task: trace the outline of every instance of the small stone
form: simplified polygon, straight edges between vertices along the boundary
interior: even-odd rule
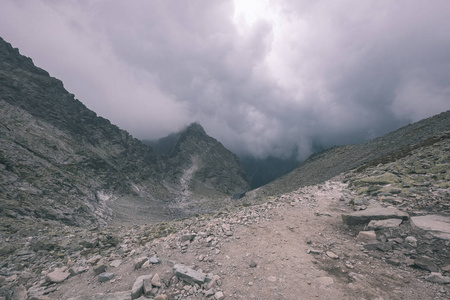
[[[159,264],[161,262],[160,259],[154,256],[155,257],[151,257],[149,260],[151,264]]]
[[[339,259],[339,256],[334,253],[330,251],[327,251],[326,254],[327,256],[333,259]]]
[[[120,266],[122,262],[121,260],[113,260],[110,264],[111,267],[115,267],[116,268]]]
[[[98,275],[105,272],[107,268],[108,267],[104,264],[103,263],[99,264],[94,267],[94,271],[96,275]]]
[[[205,282],[206,276],[201,272],[196,271],[184,265],[180,264],[176,264],[175,266],[174,264],[173,270],[174,274],[180,279],[184,281],[193,285],[195,283],[201,285]]]
[[[67,279],[70,275],[70,272],[67,271],[67,267],[62,267],[64,268],[55,269],[55,271],[51,272],[46,275],[46,281],[48,282],[57,283],[61,283]]]
[[[102,256],[101,255],[97,255],[93,257],[88,260],[87,261],[88,264],[94,265],[98,263],[102,258]]]
[[[143,294],[147,297],[149,297],[153,295],[153,287],[150,279],[144,279],[143,282]]]
[[[356,237],[357,241],[368,243],[366,242],[371,242],[376,240],[376,235],[375,231],[360,231],[358,234],[357,239]]]
[[[414,264],[415,266],[425,270],[427,270],[431,272],[438,272],[438,268],[436,264],[429,258],[425,256],[421,256],[419,257],[418,257],[414,260]]]
[[[277,277],[273,276],[270,276],[266,279],[268,279],[268,281],[272,282],[276,282],[277,281]]]
[[[156,273],[153,277],[151,281],[152,285],[156,287],[161,287],[161,280],[158,273]]]
[[[134,264],[134,268],[135,270],[140,269],[145,262],[148,261],[148,257],[141,257],[136,259],[135,258]]]
[[[90,269],[87,267],[73,267],[69,269],[69,272],[71,276],[74,276],[88,271]]]
[[[416,238],[412,236],[409,236],[405,238],[405,242],[411,246],[411,247],[416,248],[417,246],[417,240]]]
[[[100,282],[105,282],[109,281],[114,278],[115,274],[113,273],[105,272],[100,274],[99,273],[98,280]]]
[[[402,219],[388,219],[384,220],[371,220],[368,225],[368,229],[375,230],[386,228],[395,228],[399,226],[403,221]]]
[[[307,254],[322,254],[323,252],[323,250],[312,249],[308,249],[307,252]]]
[[[214,289],[209,289],[203,292],[203,294],[206,295],[204,296],[208,298],[214,295],[215,293]]]
[[[425,281],[426,280],[430,282],[441,284],[450,284],[450,277],[446,276],[444,276],[440,273],[436,272],[432,272],[429,276],[425,277]]]
[[[14,291],[11,300],[22,300],[27,299],[27,291],[25,287],[26,286],[20,285],[16,287],[15,286]]]
[[[219,291],[215,293],[214,296],[215,300],[221,300],[225,298],[224,294],[222,293],[224,292]]]
[[[188,242],[186,241],[190,242],[193,241],[196,235],[194,234],[184,234],[186,235],[182,235],[180,239],[182,243],[183,242]]]
[[[249,265],[251,268],[256,268],[257,267],[257,263],[253,260],[252,259]]]
[[[138,298],[143,294],[144,290],[144,280],[152,280],[150,279],[154,276],[150,275],[142,275],[144,276],[139,276],[135,281],[132,287],[131,294],[131,298],[134,299]]]
[[[156,300],[166,300],[168,299],[167,295],[163,294],[157,296],[153,299]]]

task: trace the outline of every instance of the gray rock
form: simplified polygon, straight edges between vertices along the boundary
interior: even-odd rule
[[[411,217],[411,225],[421,229],[427,231],[431,234],[437,238],[441,239],[450,240],[450,217],[443,216],[437,215],[427,215],[425,216],[419,216]]]
[[[61,283],[67,279],[70,275],[69,271],[68,273],[66,266],[62,268],[56,269],[52,272],[48,273],[46,276],[46,280],[47,282],[56,283]]]
[[[193,241],[196,236],[195,234],[184,234],[186,235],[182,235],[180,239],[181,239],[181,242],[184,242],[189,241],[189,242]]]
[[[145,262],[148,261],[148,257],[139,257],[141,258],[137,258],[134,262],[134,268],[135,270],[140,269]]]
[[[150,279],[144,279],[143,282],[143,294],[147,297],[152,296],[152,290],[153,288],[152,283]]]
[[[395,218],[405,220],[409,220],[409,215],[405,212],[403,212],[397,209],[393,208],[374,207],[361,211],[359,211],[348,214],[342,214],[342,219],[345,224],[349,225],[353,225],[364,224],[368,223],[372,220],[382,220]]]
[[[79,266],[81,267],[73,267],[69,269],[69,272],[71,276],[74,276],[88,271],[90,269],[87,267],[83,267]]]
[[[331,251],[327,251],[326,254],[327,256],[333,259],[339,259],[339,256],[334,253]]]
[[[430,282],[441,284],[450,284],[450,277],[446,276],[444,276],[440,273],[436,272],[432,272],[429,276],[425,277],[425,281],[426,280]]]
[[[223,300],[225,297],[223,293],[224,292],[219,291],[214,294],[214,299],[217,300]]]
[[[114,278],[115,274],[113,273],[108,272],[104,272],[104,273],[99,274],[98,279],[99,282],[105,282],[109,281]]]
[[[107,268],[107,265],[106,265],[102,263],[99,264],[94,267],[94,272],[97,276],[98,275],[105,272]]]
[[[308,249],[307,252],[307,254],[323,254],[323,250],[313,249]]]
[[[180,279],[192,285],[196,283],[200,285],[204,283],[206,278],[204,274],[201,272],[196,271],[182,264],[178,264],[174,265],[173,270],[174,274]]]
[[[405,242],[414,248],[418,247],[417,246],[417,240],[416,238],[412,236],[409,236],[405,238]]]
[[[429,258],[425,256],[419,256],[421,257],[417,257],[414,261],[414,264],[415,266],[428,271],[433,272],[437,272],[438,270],[438,268],[436,264]]]
[[[158,273],[157,273],[152,277],[151,284],[156,287],[161,287],[162,283],[161,284],[161,280]]]
[[[376,240],[376,235],[375,231],[360,231],[357,236],[356,239],[358,241],[366,243],[371,242]]]
[[[151,257],[149,260],[151,264],[159,264],[161,262],[159,258],[157,257]]]
[[[132,287],[131,294],[131,299],[135,299],[140,297],[143,294],[144,290],[144,280],[149,280],[150,282],[153,276],[153,275],[149,274],[151,275],[146,275],[140,276],[136,279]]]
[[[116,268],[120,266],[122,262],[121,260],[113,260],[110,264],[111,267],[115,267]]]
[[[403,221],[402,219],[387,219],[385,220],[374,220],[370,221],[368,225],[368,229],[374,230],[386,228],[394,228],[399,226]]]
[[[16,287],[15,286],[14,291],[11,300],[23,300],[27,299],[27,291],[25,287],[26,286],[20,285]]]

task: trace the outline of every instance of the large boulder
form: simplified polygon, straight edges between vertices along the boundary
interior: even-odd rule
[[[406,220],[410,219],[408,213],[399,210],[395,208],[373,207],[365,210],[358,211],[348,214],[342,214],[342,218],[344,223],[348,225],[366,224],[373,220],[399,219]]]

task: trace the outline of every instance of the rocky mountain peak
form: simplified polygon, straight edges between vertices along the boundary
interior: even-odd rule
[[[189,124],[183,131],[182,130],[183,134],[188,135],[200,137],[206,137],[207,135],[204,129],[201,125],[200,123],[196,122]]]

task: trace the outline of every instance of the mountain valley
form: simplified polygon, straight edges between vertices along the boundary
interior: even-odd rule
[[[450,110],[417,122],[362,144],[335,147],[315,154],[287,174],[251,191],[241,161],[218,141],[207,134],[200,124],[192,123],[181,131],[155,141],[140,141],[90,110],[65,89],[61,81],[51,77],[6,42],[0,39],[0,285],[0,300],[46,300],[215,299],[449,299],[450,293]],[[231,195],[240,190],[247,191],[244,197],[232,200]]]

